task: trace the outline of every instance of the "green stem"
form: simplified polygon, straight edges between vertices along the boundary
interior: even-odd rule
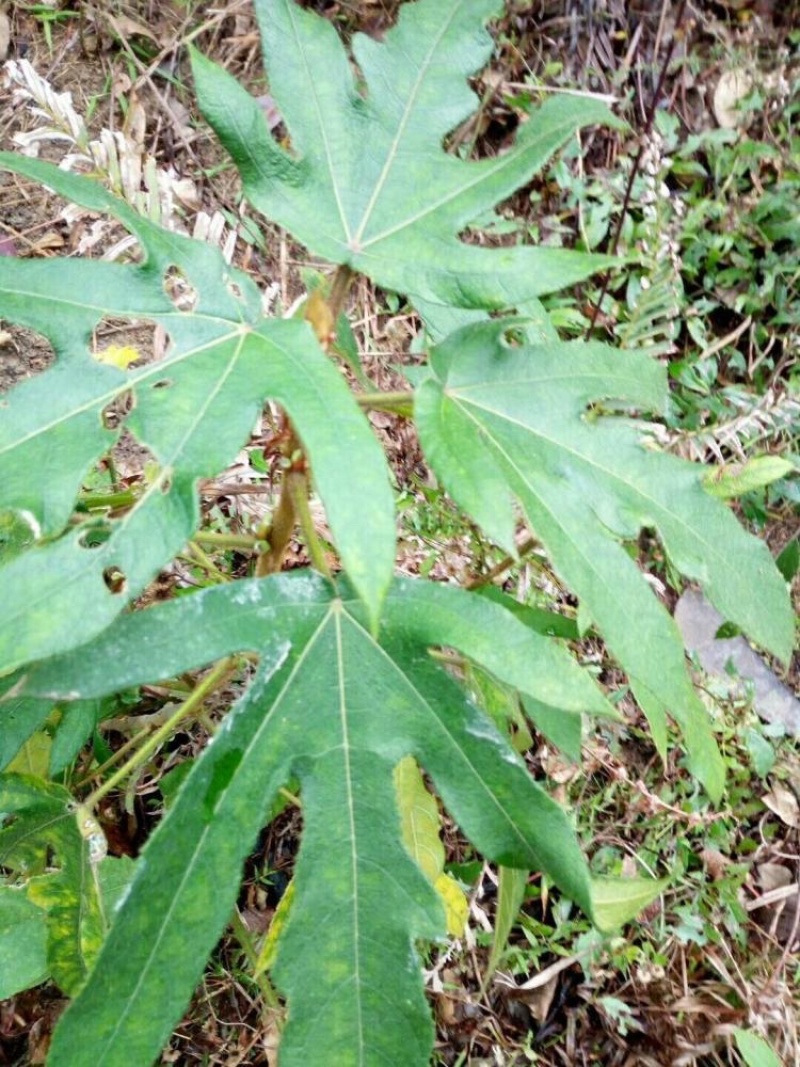
[[[105,773],[106,770],[118,763],[124,758],[131,749],[135,749],[150,733],[150,727],[145,727],[128,740],[103,763],[96,768],[92,773],[77,783],[78,787],[82,787],[89,784],[92,780]]]
[[[123,507],[133,506],[139,498],[137,494],[131,490],[105,493],[87,493],[80,496],[79,501],[80,505],[88,510],[107,508],[113,509]]]
[[[162,726],[153,733],[130,759],[85,799],[84,805],[92,809],[136,769],[149,759],[162,743],[170,738],[180,721],[194,713],[210,694],[221,686],[230,672],[235,660],[229,657],[217,664],[198,684],[191,694],[165,722]]]
[[[219,570],[214,562],[200,546],[195,540],[189,542],[188,548],[191,556],[206,572],[209,576],[221,583],[230,581],[230,577]]]
[[[414,394],[410,391],[391,391],[383,392],[379,391],[371,393],[363,393],[355,396],[359,406],[365,409],[374,409],[390,411],[408,416],[412,415]]]
[[[240,535],[209,531],[201,531],[194,535],[193,542],[217,547],[237,549],[254,549],[265,543],[263,539],[255,535]]]
[[[332,577],[323,546],[315,527],[309,504],[309,487],[307,475],[297,472],[291,472],[287,477],[287,489],[291,496],[313,567],[327,578]]]

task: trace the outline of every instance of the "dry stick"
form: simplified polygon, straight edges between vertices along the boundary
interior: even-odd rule
[[[632,195],[633,185],[638,174],[655,118],[658,103],[682,24],[687,0],[680,0],[675,20],[675,29],[668,46],[654,93],[646,115],[645,125],[641,134],[639,148],[628,178],[621,211],[616,223],[610,249],[610,255],[616,255],[622,230]],[[595,304],[590,324],[585,333],[585,340],[590,337],[595,327],[603,301],[608,291],[611,275],[607,271],[604,276],[600,294]]]

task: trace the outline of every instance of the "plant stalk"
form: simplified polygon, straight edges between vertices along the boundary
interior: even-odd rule
[[[330,580],[332,576],[324,548],[315,527],[309,504],[309,486],[307,474],[298,472],[292,472],[288,475],[289,483],[287,487],[292,499],[293,504],[313,567]]]
[[[357,402],[362,409],[384,410],[410,417],[412,413],[414,395],[412,391],[399,390],[395,391],[362,393],[356,396]]]
[[[353,271],[347,266],[342,264],[338,266],[334,274],[327,302],[335,324],[339,315],[343,309],[346,297],[355,275]]]
[[[296,520],[295,504],[290,487],[290,482],[294,472],[290,470],[284,473],[278,504],[273,514],[271,525],[258,531],[261,538],[269,541],[269,548],[257,558],[255,571],[256,577],[263,577],[280,571],[284,555],[294,529]]]
[[[224,684],[235,662],[234,657],[228,657],[216,665],[198,684],[190,695],[164,723],[161,727],[151,734],[139,750],[108,779],[94,790],[83,802],[86,807],[94,809],[101,800],[112,791],[136,769],[144,763],[172,734],[179,723],[197,710],[209,695]]]

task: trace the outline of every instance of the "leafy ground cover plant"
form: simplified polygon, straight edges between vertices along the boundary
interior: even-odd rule
[[[403,846],[393,774],[408,755],[427,771],[445,805],[482,853],[503,865],[543,871],[602,928],[633,915],[659,886],[591,879],[567,814],[535,784],[518,755],[429,651],[448,649],[526,695],[526,711],[543,732],[573,745],[583,714],[614,714],[602,692],[549,632],[553,623],[465,591],[393,577],[394,514],[387,468],[360,408],[398,401],[354,395],[305,322],[263,318],[261,293],[214,250],[157,227],[91,180],[8,154],[1,162],[94,211],[113,213],[140,242],[139,263],[6,261],[0,267],[2,314],[48,337],[57,353],[55,366],[7,394],[0,440],[6,538],[0,578],[3,726],[21,741],[58,706],[79,709],[141,682],[167,678],[221,659],[196,692],[202,696],[238,667],[237,653],[254,653],[259,662],[248,688],[192,771],[141,859],[116,917],[104,903],[102,849],[90,810],[109,780],[74,809],[69,796],[14,770],[2,776],[0,862],[16,879],[14,907],[32,922],[31,904],[48,914],[47,939],[15,981],[24,985],[47,971],[78,997],[55,1033],[52,1064],[144,1064],[156,1057],[233,908],[242,864],[281,787],[300,790],[305,826],[293,901],[271,974],[289,1004],[280,1062],[427,1063],[432,1040],[413,941],[443,932],[442,902]],[[498,5],[484,0],[409,4],[384,43],[354,38],[357,78],[332,26],[287,0],[258,2],[270,87],[290,134],[288,146],[273,141],[260,108],[234,80],[196,54],[194,72],[202,109],[241,171],[247,198],[337,268],[327,308],[335,322],[347,282],[356,270],[410,297],[439,341],[408,396],[428,460],[456,501],[501,547],[514,554],[518,509],[625,670],[663,753],[668,714],[680,722],[693,769],[715,799],[722,790],[722,762],[687,673],[677,630],[625,550],[643,527],[657,531],[676,569],[702,583],[721,611],[780,657],[791,647],[792,623],[785,587],[768,554],[702,486],[701,470],[643,447],[644,413],[662,410],[667,396],[664,369],[645,353],[558,339],[537,298],[607,264],[603,258],[523,245],[492,250],[465,243],[460,236],[477,215],[513,190],[583,123],[611,120],[598,104],[560,98],[536,111],[511,151],[495,160],[469,164],[443,153],[442,141],[475,105],[463,82],[492,49],[484,25]],[[126,610],[198,527],[197,480],[220,470],[236,455],[266,397],[279,402],[287,414],[284,486],[258,576],[140,611]],[[118,437],[120,409],[127,429],[155,457],[147,488],[122,514],[89,519],[75,507],[81,484]],[[92,356],[86,342],[99,319],[111,316],[155,322],[170,338],[162,359],[126,366]],[[323,503],[345,578],[332,569],[306,514],[310,479]],[[279,575],[282,550],[297,516],[317,571]],[[76,978],[61,976],[56,955],[67,939],[82,962]],[[70,831],[54,839],[53,821]]]

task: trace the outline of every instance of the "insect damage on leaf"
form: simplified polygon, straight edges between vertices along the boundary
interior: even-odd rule
[[[385,459],[350,391],[304,322],[262,318],[260,291],[249,278],[230,269],[217,248],[161,230],[94,182],[36,160],[0,152],[0,165],[42,182],[86,207],[116,215],[139,240],[147,257],[142,265],[76,260],[0,260],[0,315],[47,336],[56,351],[56,365],[8,392],[0,425],[0,469],[5,511],[32,517],[42,538],[0,558],[0,672],[79,644],[103,629],[183,547],[200,522],[196,482],[225,468],[246,441],[266,397],[285,406],[307,455],[342,560],[375,620],[393,568],[395,538],[392,497]],[[100,544],[86,540],[86,528],[74,506],[86,472],[114,446],[123,426],[154,455],[159,471],[126,514],[108,520],[108,537]],[[134,367],[134,349],[110,347],[94,358],[85,342],[101,319],[135,317],[161,325],[172,341],[163,359]],[[178,270],[199,296],[194,310],[177,310],[162,284]],[[123,396],[132,398],[122,417],[112,422],[102,416]],[[347,465],[340,463],[341,449],[346,447]]]

